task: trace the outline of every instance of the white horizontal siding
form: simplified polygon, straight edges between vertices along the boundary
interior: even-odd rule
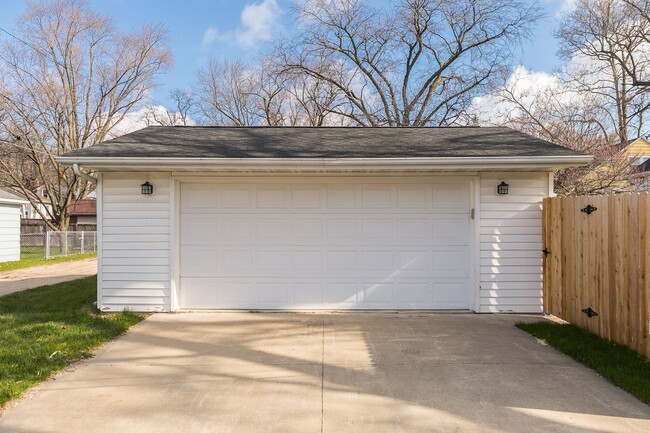
[[[16,261],[20,259],[20,205],[13,205],[0,203],[0,262]]]
[[[480,216],[479,231],[480,253],[479,270],[480,280],[479,311],[484,312],[512,311],[517,312],[542,312],[542,221],[541,200],[549,194],[549,173],[481,173],[480,178]],[[502,181],[509,183],[509,193],[505,195],[497,195],[495,186]]]
[[[168,173],[104,173],[102,177],[101,206],[101,265],[100,308],[104,311],[119,311],[125,309],[136,311],[170,311],[170,179]],[[154,193],[150,195],[142,195],[140,186],[146,179],[154,186]]]

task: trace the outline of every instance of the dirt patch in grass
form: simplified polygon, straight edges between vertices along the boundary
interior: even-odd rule
[[[22,258],[18,261],[6,262],[0,263],[0,272],[14,270],[36,266],[53,264],[86,259],[96,257],[96,253],[86,253],[84,254],[77,254],[66,256],[47,259],[41,256],[36,257],[27,255],[27,258]]]

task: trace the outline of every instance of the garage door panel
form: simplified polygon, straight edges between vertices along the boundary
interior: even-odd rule
[[[391,218],[361,218],[361,239],[376,241],[385,241],[390,242],[394,237],[394,220]]]
[[[428,209],[431,207],[430,192],[430,187],[425,185],[410,185],[406,186],[400,186],[397,190],[397,207],[400,209]]]
[[[470,206],[469,193],[469,185],[465,184],[444,184],[440,185],[434,185],[432,188],[432,208],[437,212],[445,213],[446,212],[467,212]]]
[[[361,182],[310,184],[309,180],[301,179],[297,181],[273,182],[269,185],[256,185],[244,180],[227,184],[181,184],[180,272],[182,308],[301,308],[318,309],[469,308],[469,184],[444,183],[440,185],[382,180],[374,184]],[[209,197],[208,203],[201,203],[201,195]]]
[[[321,240],[323,235],[323,221],[319,218],[307,218],[293,217],[291,220],[291,235],[293,241],[312,241]]]
[[[229,209],[252,209],[252,198],[253,192],[250,187],[241,187],[225,186],[220,189],[220,208],[228,210]]]
[[[215,272],[214,276],[236,276],[247,277],[256,275],[255,264],[255,253],[250,250],[242,250],[225,248],[217,251],[217,266],[214,268]]]
[[[339,275],[344,272],[355,272],[359,267],[359,257],[356,250],[332,250],[326,252],[326,269],[329,274]]]
[[[269,187],[259,187],[256,192],[256,209],[287,209],[288,205],[288,194],[285,188],[281,188],[277,187],[273,188]]]
[[[345,187],[326,187],[326,208],[331,209],[357,209],[357,196],[355,188]]]
[[[423,218],[400,218],[397,222],[397,239],[408,244],[420,243],[425,244],[430,242],[431,236],[431,226],[430,219],[422,217]]]
[[[291,251],[291,270],[297,274],[295,275],[304,275],[306,272],[312,274],[314,273],[319,274],[323,271],[323,252],[319,250],[303,250],[299,251]]]
[[[256,304],[268,308],[279,308],[289,304],[289,299],[288,295],[289,289],[286,283],[281,283],[261,283],[256,285],[255,292],[255,296]]]
[[[327,240],[338,242],[357,238],[357,220],[354,218],[332,218],[327,220],[326,225],[326,232]]]
[[[353,308],[361,305],[360,283],[352,281],[331,281],[326,283],[323,295],[324,304],[330,308],[334,308],[338,306],[343,307],[348,307]]]
[[[361,284],[363,285],[362,293],[362,302],[364,307],[374,309],[389,309],[394,308],[394,301],[393,297],[394,293],[394,286],[392,282],[381,282],[367,281]]]
[[[218,252],[207,248],[197,249],[182,250],[182,258],[180,265],[180,275],[189,275],[201,277],[209,277],[215,275],[218,261]]]
[[[469,291],[468,284],[465,282],[439,282],[433,284],[433,292],[435,308],[446,309],[461,309],[466,308]]]
[[[294,187],[291,192],[291,205],[292,209],[302,210],[309,209],[320,209],[322,206],[322,192],[321,188]]]
[[[210,279],[196,278],[181,278],[181,286],[184,290],[181,291],[181,304],[186,308],[192,308],[196,309],[207,308],[243,308],[244,305],[252,305],[254,301],[254,286],[240,282],[219,282],[219,290],[215,290],[214,280]]]
[[[190,215],[184,215],[181,217],[180,234],[182,245],[214,245],[219,242],[217,227],[217,224],[213,217],[201,214],[197,215],[194,214]]]
[[[389,209],[393,208],[393,187],[365,187],[361,189],[362,205],[364,209]]]
[[[193,184],[191,188],[184,188],[181,197],[181,207],[185,210],[190,212],[211,211],[218,209],[218,191],[211,185]]]
[[[433,290],[433,285],[431,282],[423,281],[418,281],[416,282],[403,282],[397,283],[395,292],[397,297],[397,304],[398,308],[409,309],[423,309],[430,308],[434,305]]]
[[[432,251],[432,257],[433,261],[432,266],[432,274],[441,277],[460,277],[467,276],[470,270],[470,261],[466,250],[453,249],[449,248],[443,251]]]
[[[269,250],[267,251],[261,250],[256,252],[256,267],[254,275],[265,276],[288,276],[289,266],[288,267],[289,261],[288,252],[285,250]]]
[[[219,219],[217,226],[218,226],[218,243],[233,244],[240,244],[254,241],[253,232],[255,223],[251,216],[243,217],[236,217],[226,216]]]
[[[290,290],[290,308],[301,309],[312,309],[321,308],[324,303],[322,294],[324,293],[323,288],[323,284],[315,281],[309,282],[290,283],[287,285]]]
[[[410,275],[415,274],[426,274],[431,269],[430,260],[430,252],[427,250],[403,250],[397,252],[396,256],[398,269],[400,273],[405,273]]]
[[[451,245],[469,245],[469,234],[467,228],[469,224],[468,219],[463,217],[450,218],[444,217],[446,218],[438,218],[431,222],[432,230],[432,244],[440,246]]]
[[[261,243],[279,243],[277,242],[283,243],[288,241],[290,220],[289,222],[286,218],[260,218],[256,220],[255,229],[255,240],[257,240]]]
[[[361,269],[370,273],[376,273],[378,272],[384,274],[387,272],[391,272],[396,269],[393,258],[393,252],[389,250],[370,250],[370,251],[361,251],[361,258],[362,264]]]

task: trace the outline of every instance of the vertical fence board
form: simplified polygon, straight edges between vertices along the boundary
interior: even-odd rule
[[[639,283],[641,294],[641,298],[639,304],[639,318],[641,331],[639,352],[644,354],[650,358],[650,256],[650,194],[644,193],[639,196]]]
[[[636,193],[620,195],[546,198],[543,204],[543,246],[550,251],[544,258],[544,311],[581,326],[603,337],[627,346],[650,358],[650,193]],[[590,307],[597,311],[599,315],[590,319],[581,310]],[[589,215],[580,210],[590,204],[598,209]]]

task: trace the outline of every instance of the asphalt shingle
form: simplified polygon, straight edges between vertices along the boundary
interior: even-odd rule
[[[166,158],[360,158],[513,157],[577,156],[582,154],[566,148],[505,127],[360,128],[346,127],[171,127],[151,126],[96,145],[66,154],[67,157],[117,158],[121,157]]]

